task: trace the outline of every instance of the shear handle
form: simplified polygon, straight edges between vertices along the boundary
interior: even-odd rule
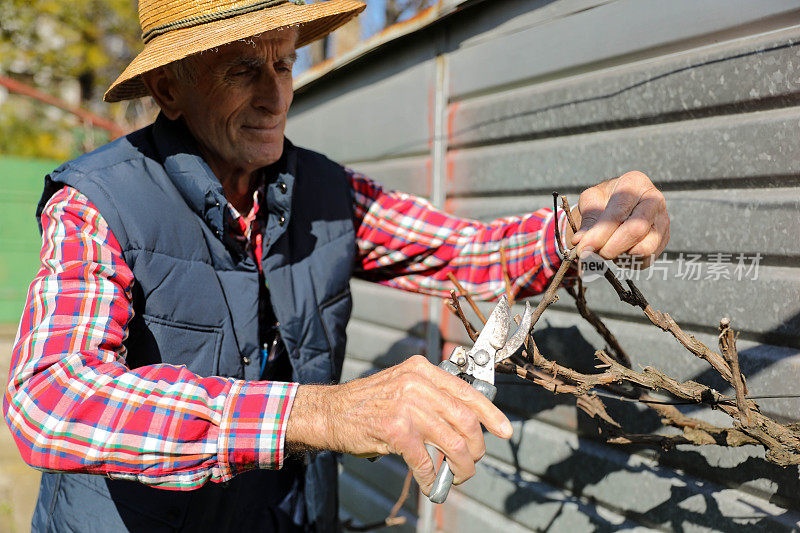
[[[442,504],[446,499],[453,482],[454,476],[445,458],[443,460],[439,471],[432,486],[429,498],[433,503]],[[493,402],[496,395],[497,390],[495,386],[483,380],[477,379],[467,374],[461,373],[459,368],[453,363],[448,360],[442,362],[439,366],[450,373],[468,382],[477,390],[491,401]],[[428,444],[427,448],[432,458],[437,450]]]

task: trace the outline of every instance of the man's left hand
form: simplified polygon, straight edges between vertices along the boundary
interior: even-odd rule
[[[613,259],[624,253],[642,259],[636,263],[646,268],[662,252],[668,243],[670,222],[664,196],[646,175],[640,172],[629,172],[619,177],[605,181],[584,191],[580,196],[578,206],[571,211],[579,231],[573,235],[571,228],[567,229],[566,242],[579,246],[580,253],[594,252],[606,259]]]

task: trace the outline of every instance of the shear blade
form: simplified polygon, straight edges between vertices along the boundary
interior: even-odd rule
[[[516,352],[525,342],[528,336],[532,321],[533,310],[527,301],[525,309],[522,319],[517,329],[511,338],[506,341],[504,345],[496,353],[495,362],[499,362],[507,358]]]
[[[509,303],[505,296],[502,296],[492,313],[494,320],[490,331],[491,335],[489,339],[489,344],[497,351],[505,345],[510,327],[510,315],[511,311]]]
[[[476,378],[494,384],[494,362],[498,347],[502,347],[505,343],[510,326],[510,307],[506,298],[502,296],[489,317],[474,344],[467,354],[469,362],[467,372]],[[487,364],[478,366],[475,355],[484,350],[489,356]]]

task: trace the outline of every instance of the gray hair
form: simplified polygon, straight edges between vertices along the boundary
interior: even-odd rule
[[[195,84],[198,78],[198,73],[193,56],[189,56],[172,62],[166,65],[166,68],[174,75],[178,82],[184,85],[190,85]]]

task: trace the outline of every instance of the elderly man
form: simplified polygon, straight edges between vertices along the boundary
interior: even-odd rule
[[[395,453],[403,457],[426,494],[436,474],[425,443],[444,451],[459,483],[471,477],[484,451],[482,428],[507,439],[512,425],[494,405],[465,383],[417,356],[373,376],[338,385],[351,305],[348,281],[352,274],[404,289],[442,295],[447,290],[446,275],[451,272],[479,296],[489,300],[502,292],[502,272],[491,258],[499,240],[509,245],[511,272],[522,297],[543,290],[557,265],[553,228],[565,219],[547,209],[486,224],[452,217],[411,196],[382,189],[379,185],[283,138],[291,100],[294,49],[333,30],[364,9],[357,1],[333,0],[306,6],[284,1],[183,3],[172,0],[141,0],[139,5],[145,48],[105,95],[111,101],[151,94],[162,110],[155,123],[60,167],[48,176],[38,212],[43,235],[42,266],[31,286],[13,355],[13,368],[4,400],[5,414],[25,461],[45,471],[33,522],[35,531],[230,531],[336,530],[336,451],[365,456]],[[581,230],[565,239],[610,259],[624,252],[648,257],[661,252],[669,236],[663,197],[644,174],[633,172],[585,191],[580,199]]]

